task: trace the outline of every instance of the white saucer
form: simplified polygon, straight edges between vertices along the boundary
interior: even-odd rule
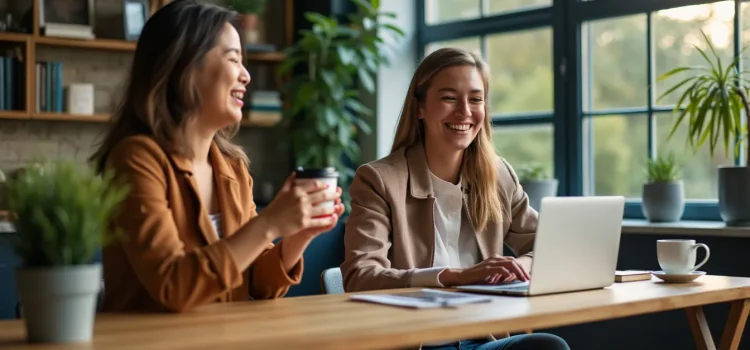
[[[695,271],[689,274],[668,274],[662,271],[652,271],[652,275],[656,276],[658,278],[667,283],[684,283],[693,281],[701,276],[705,275],[707,273],[703,271]]]

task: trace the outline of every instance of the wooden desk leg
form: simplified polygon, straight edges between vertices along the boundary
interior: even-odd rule
[[[737,350],[739,346],[742,335],[750,310],[750,299],[736,301],[731,303],[731,307],[721,340],[719,350]],[[703,311],[703,307],[693,307],[685,310],[687,315],[688,321],[698,350],[717,350],[714,342]]]
[[[697,350],[716,350],[716,348],[702,308],[703,307],[699,306],[685,309],[690,328],[693,335]]]
[[[720,350],[734,350],[738,349],[750,310],[750,299],[736,301],[731,304],[731,308],[729,314],[720,343]]]

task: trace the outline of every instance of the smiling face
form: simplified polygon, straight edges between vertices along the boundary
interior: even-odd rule
[[[419,105],[419,113],[418,117],[424,121],[426,146],[441,152],[451,152],[462,151],[468,148],[483,127],[485,116],[485,91],[482,76],[475,66],[454,66],[442,70],[433,77],[423,100]]]
[[[198,114],[200,124],[205,127],[217,130],[239,122],[242,118],[243,98],[246,90],[245,86],[250,82],[250,75],[242,63],[241,43],[239,35],[233,26],[227,23],[224,29],[216,40],[216,44],[206,55],[196,77],[196,84],[201,97],[201,105]]]

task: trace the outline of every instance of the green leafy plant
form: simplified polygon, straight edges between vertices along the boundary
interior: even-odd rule
[[[226,6],[237,12],[241,14],[261,14],[265,13],[267,0],[227,0]]]
[[[110,173],[100,177],[93,174],[90,169],[77,163],[68,161],[33,163],[16,176],[9,179],[6,188],[11,220],[18,234],[13,244],[14,248],[26,267],[55,267],[90,263],[96,251],[116,237],[116,232],[110,228],[110,219],[127,193],[129,187],[114,182]]]
[[[649,158],[647,162],[647,168],[648,182],[650,183],[665,182],[673,182],[679,179],[680,165],[673,154],[668,154],[663,156],[659,156],[653,159]]]
[[[371,130],[366,118],[371,117],[374,112],[360,102],[360,85],[368,93],[373,93],[375,88],[374,76],[380,65],[390,63],[386,56],[386,34],[396,39],[404,35],[403,31],[394,25],[380,22],[382,18],[395,18],[396,14],[380,11],[380,1],[353,0],[357,7],[356,13],[350,14],[347,23],[341,23],[333,16],[327,17],[318,13],[308,12],[304,17],[312,23],[312,29],[300,31],[301,37],[295,45],[286,50],[285,60],[278,69],[278,74],[284,75],[296,72],[281,89],[286,106],[283,111],[284,117],[280,125],[289,128],[291,145],[298,166],[315,168],[334,167],[339,170],[342,189],[354,173],[354,169],[348,164],[357,163],[360,151],[356,138],[359,132],[369,134]]]
[[[658,80],[663,80],[682,72],[692,72],[696,74],[677,83],[661,95],[660,99],[672,93],[682,87],[687,87],[681,95],[673,111],[678,115],[669,136],[671,138],[681,123],[685,122],[688,126],[688,143],[695,151],[708,140],[710,152],[713,155],[720,141],[726,155],[729,153],[729,146],[731,142],[736,141],[734,156],[738,155],[741,142],[747,135],[746,127],[742,126],[741,120],[743,109],[746,117],[750,122],[750,105],[748,105],[748,80],[743,76],[746,72],[737,70],[741,54],[728,65],[724,65],[706,34],[700,31],[710,50],[712,58],[702,49],[695,44],[696,49],[706,61],[706,66],[693,66],[679,67],[671,70],[662,75]],[[750,160],[750,152],[746,153]]]
[[[517,169],[516,173],[520,182],[523,183],[528,182],[548,180],[550,177],[547,173],[544,166],[538,163],[530,163],[521,166]]]

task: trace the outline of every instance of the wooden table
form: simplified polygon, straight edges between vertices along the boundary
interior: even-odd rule
[[[326,295],[229,304],[215,304],[184,314],[101,314],[97,317],[94,340],[90,343],[67,345],[28,345],[23,343],[25,333],[22,321],[0,321],[0,349],[244,349],[351,349],[400,348],[430,342],[485,336],[490,333],[518,332],[527,329],[539,329],[592,322],[677,309],[685,309],[699,349],[715,349],[701,306],[731,301],[732,305],[719,349],[736,349],[750,309],[750,278],[703,276],[692,284],[664,284],[656,280],[616,284],[605,289],[534,297],[495,297],[492,303],[468,305],[453,309],[415,310],[348,301],[346,295]]]

